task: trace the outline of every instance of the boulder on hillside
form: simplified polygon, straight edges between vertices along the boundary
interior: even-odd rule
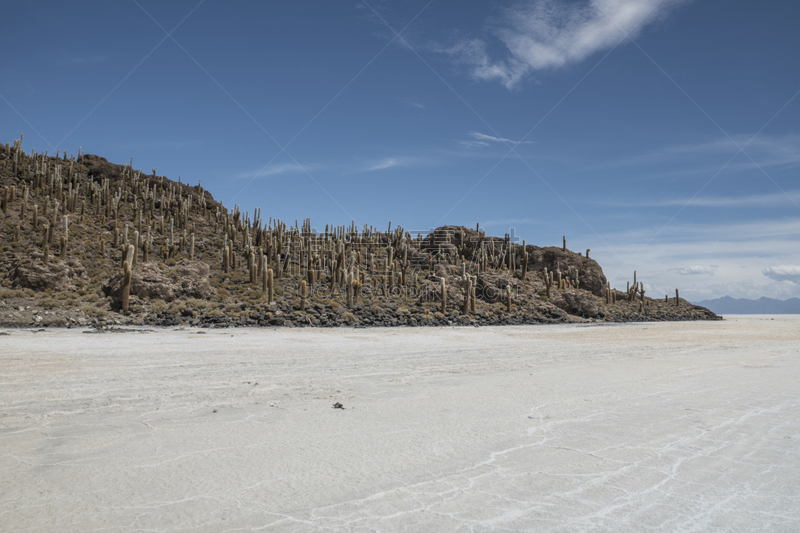
[[[510,284],[512,287],[512,302],[516,301],[513,292],[513,287],[517,284],[517,280],[511,280],[508,276],[501,273],[493,272],[485,272],[477,275],[476,298],[489,303],[505,302],[506,294],[506,289]]]
[[[47,266],[43,264],[41,254],[35,254],[31,262],[16,261],[10,270],[10,277],[13,287],[22,288],[27,288],[37,291],[42,291],[48,289],[58,292],[77,290],[74,282],[78,280],[88,281],[85,269],[79,259],[71,258],[61,262],[55,258],[51,258]]]
[[[155,262],[138,263],[132,271],[130,294],[141,298],[160,299],[168,302],[180,297],[206,299],[211,297],[217,293],[209,282],[210,269],[206,263],[183,260],[175,266],[163,270]],[[103,290],[106,295],[111,296],[118,302],[121,298],[123,273],[120,271],[103,286]]]
[[[216,291],[210,284],[209,280],[210,272],[210,268],[207,263],[198,261],[190,261],[187,259],[182,259],[172,270],[177,276],[178,295],[190,298],[207,299],[217,294]]]
[[[539,248],[531,245],[527,246],[530,259],[529,270],[542,271],[545,267],[550,271],[554,271],[559,268],[564,272],[570,267],[578,268],[581,272],[581,288],[589,291],[598,296],[603,296],[606,286],[606,279],[602,269],[597,262],[580,254],[568,250],[564,251],[560,248],[554,247]]]
[[[551,302],[557,307],[572,315],[580,316],[584,318],[594,318],[598,316],[599,312],[599,308],[596,297],[589,291],[578,289],[572,289],[568,290],[551,290]]]

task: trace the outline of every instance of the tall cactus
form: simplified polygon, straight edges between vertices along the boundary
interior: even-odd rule
[[[354,292],[353,273],[349,272],[345,273],[346,287],[346,303],[349,308],[352,308],[354,304]]]
[[[463,291],[462,314],[467,314],[472,310],[471,300],[473,289],[473,277],[466,272],[466,263],[462,261],[462,275],[457,279]]]
[[[66,259],[66,254],[68,241],[69,231],[69,220],[66,214],[63,218],[63,229],[61,239],[61,246],[60,255],[61,259]]]
[[[268,303],[271,304],[274,300],[274,275],[272,269],[267,269],[267,289]]]
[[[522,261],[521,279],[524,281],[526,278],[529,260],[529,254],[527,251],[523,252]]]
[[[121,307],[123,312],[128,311],[129,301],[130,289],[132,274],[129,261],[123,261],[123,275],[122,288]]]
[[[444,277],[441,277],[441,290],[442,294],[441,307],[441,312],[446,315],[447,305],[447,299],[446,282]]]
[[[551,273],[549,273],[546,267],[545,267],[543,271],[546,288],[546,295],[549,299],[550,295],[550,292],[552,284],[552,278]]]

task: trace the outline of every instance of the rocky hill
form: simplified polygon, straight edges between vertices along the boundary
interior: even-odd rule
[[[90,154],[25,153],[21,139],[0,147],[0,202],[2,214],[0,269],[0,326],[28,327],[125,324],[219,326],[395,326],[520,324],[595,321],[636,321],[718,319],[717,314],[679,298],[651,299],[634,278],[625,291],[610,288],[601,268],[590,256],[559,247],[541,247],[486,235],[479,227],[443,226],[427,235],[411,235],[401,227],[339,226],[314,230],[309,219],[294,224],[223,206],[200,186],[189,186]]]

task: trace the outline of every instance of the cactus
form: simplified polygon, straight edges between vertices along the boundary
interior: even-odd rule
[[[441,289],[442,295],[441,312],[446,315],[447,303],[447,299],[446,282],[444,277],[442,277],[441,280]]]
[[[304,280],[302,280],[300,286],[300,294],[301,298],[300,305],[300,311],[305,313],[306,309],[307,289],[307,282]]]
[[[477,288],[475,283],[472,284],[471,293],[471,312],[474,313],[476,312],[476,292]]]
[[[22,221],[25,219],[27,207],[28,198],[29,194],[29,190],[26,185],[23,190],[23,200],[20,207],[20,220]]]
[[[354,304],[354,292],[353,273],[345,273],[346,287],[346,303],[349,308],[352,308]]]
[[[462,314],[468,314],[472,308],[471,303],[471,298],[473,290],[473,278],[466,272],[466,263],[462,261],[462,274],[458,279],[459,284],[463,290]]]
[[[507,296],[506,299],[507,308],[507,312],[510,313],[512,309],[512,288],[510,282],[506,287]]]
[[[123,275],[122,288],[121,305],[122,311],[128,311],[129,298],[130,292],[130,287],[132,274],[130,264],[128,261],[123,261]]]
[[[566,237],[564,234],[563,239],[562,251],[565,252],[567,251],[566,246]]]
[[[358,299],[360,295],[360,291],[362,287],[362,283],[356,276],[353,281],[353,292],[354,302],[358,304]]]
[[[585,256],[588,260],[589,256],[590,249],[587,249],[586,252],[586,256]]]
[[[676,296],[675,297],[675,302],[677,308],[680,304],[679,292],[677,288],[676,288],[675,292]]]
[[[523,254],[522,266],[521,275],[521,279],[524,281],[526,278],[529,260],[529,254],[526,250]]]
[[[316,280],[316,273],[317,263],[313,262],[307,270],[307,281],[309,286],[313,288],[315,284]]]
[[[546,295],[549,299],[550,295],[550,291],[552,284],[552,278],[546,267],[545,267],[543,273],[544,271],[544,276],[546,288]]]
[[[133,245],[129,244],[125,250],[125,259],[128,263],[131,269],[135,266],[136,249]]]
[[[267,269],[267,289],[268,303],[271,304],[274,300],[274,275],[272,269]]]
[[[46,243],[43,248],[43,264],[46,268],[47,267],[49,262],[49,247]]]

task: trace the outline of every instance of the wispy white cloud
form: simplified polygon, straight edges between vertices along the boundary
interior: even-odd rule
[[[425,109],[424,105],[408,98],[399,98],[398,100],[406,107],[410,108],[421,109]]]
[[[401,162],[398,158],[390,157],[384,159],[367,164],[363,169],[365,171],[373,171],[382,170],[402,165]]]
[[[401,155],[372,159],[363,159],[359,162],[347,162],[302,163],[298,164],[291,162],[270,165],[265,169],[261,168],[240,172],[234,176],[238,178],[265,178],[280,175],[301,174],[307,172],[327,172],[337,174],[347,174],[382,171],[393,168],[408,167],[429,163],[430,159],[420,156]]]
[[[400,156],[393,156],[370,160],[349,171],[364,172],[368,172],[379,171],[397,167],[409,167],[423,164],[429,162],[427,158],[416,156],[411,156],[404,155]]]
[[[636,37],[644,27],[666,13],[682,0],[593,0],[578,3],[555,0],[533,0],[519,3],[503,10],[491,33],[505,45],[506,57],[499,59],[491,58],[487,42],[481,39],[463,39],[450,46],[441,49],[457,61],[470,67],[473,78],[488,81],[498,81],[510,89],[517,86],[534,71],[558,68],[581,61],[594,53],[612,47],[627,34]]]
[[[466,148],[470,149],[489,146],[489,143],[481,141],[473,140],[459,140],[458,144]]]
[[[682,275],[714,275],[714,269],[700,265],[693,265],[693,266],[682,268],[678,270],[678,273]]]
[[[268,166],[266,169],[262,168],[241,172],[235,176],[238,178],[246,178],[267,177],[285,174],[296,174],[319,169],[321,165],[313,164],[302,164],[302,167],[294,163],[285,163],[281,164]]]
[[[615,201],[606,205],[633,207],[717,207],[721,208],[732,207],[789,207],[800,204],[800,191],[791,191],[762,194],[734,196],[723,196],[717,197],[707,196],[691,198],[678,198],[621,202]]]
[[[617,166],[621,167],[659,165],[667,163],[695,162],[699,159],[706,159],[710,156],[720,156],[724,160],[737,153],[741,146],[760,167],[791,166],[800,164],[800,134],[788,134],[779,136],[760,135],[754,139],[752,135],[733,135],[732,139],[722,138],[700,143],[671,146],[641,154],[624,157],[605,164],[600,167]],[[755,164],[745,155],[740,155],[728,169],[755,168]]]
[[[780,281],[790,281],[796,283],[800,283],[800,265],[783,265],[779,266],[772,266],[762,271],[764,275],[772,279]]]
[[[800,218],[790,218],[757,220],[737,223],[681,224],[670,225],[653,238],[661,228],[657,226],[644,226],[618,233],[607,233],[603,235],[610,246],[598,242],[595,236],[573,237],[573,242],[584,241],[577,248],[592,247],[592,255],[602,266],[613,287],[624,287],[632,278],[633,270],[637,271],[639,280],[644,282],[649,294],[653,296],[668,294],[674,295],[675,288],[679,288],[681,296],[697,301],[716,298],[728,295],[739,298],[756,298],[763,296],[782,299],[800,296],[800,277],[793,277],[800,265]]]
[[[492,136],[481,133],[479,132],[473,131],[468,134],[479,141],[491,142],[498,143],[506,143],[515,145],[522,144],[535,144],[535,141],[516,141],[500,137]]]
[[[476,131],[472,131],[467,134],[474,139],[466,140],[461,140],[457,141],[460,146],[469,149],[481,148],[489,146],[493,143],[499,143],[516,146],[522,144],[535,144],[535,141],[515,141],[510,139],[484,134]]]

